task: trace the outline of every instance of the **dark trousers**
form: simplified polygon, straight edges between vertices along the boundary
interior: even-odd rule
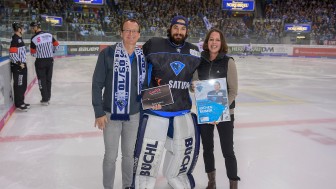
[[[224,156],[226,169],[227,173],[227,177],[231,180],[241,180],[237,175],[237,163],[234,151],[233,144],[233,139],[234,119],[234,115],[231,115],[231,121],[227,122],[221,122],[217,124],[217,129],[219,134],[220,142],[221,147],[223,156]],[[199,124],[200,132],[203,148],[203,155],[206,173],[209,173],[215,170],[214,145],[214,125],[210,124]]]
[[[37,58],[35,62],[35,68],[38,80],[39,88],[41,93],[42,99],[42,101],[49,101],[51,96],[52,75],[53,73],[53,59],[51,58]]]
[[[16,107],[19,107],[24,104],[24,95],[27,88],[27,68],[25,64],[25,68],[22,69],[19,65],[11,63],[11,70],[13,74],[13,82],[14,98],[14,102]]]

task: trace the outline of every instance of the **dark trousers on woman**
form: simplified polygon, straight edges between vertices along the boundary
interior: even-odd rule
[[[230,180],[236,181],[241,179],[237,175],[237,163],[234,151],[233,144],[233,139],[234,119],[234,115],[231,115],[231,121],[227,122],[221,122],[217,124],[217,128],[220,140],[220,144],[225,161],[227,176]],[[200,132],[203,148],[203,155],[206,173],[214,172],[215,168],[214,147],[214,125],[210,124],[199,124]]]
[[[24,95],[27,88],[27,68],[25,63],[25,67],[22,69],[19,65],[11,63],[11,70],[13,74],[13,80],[14,98],[14,102],[16,107],[19,107],[24,104]]]
[[[38,80],[39,88],[41,93],[42,99],[42,101],[46,102],[50,100],[51,94],[52,75],[53,73],[53,58],[37,58],[35,62],[35,68]]]

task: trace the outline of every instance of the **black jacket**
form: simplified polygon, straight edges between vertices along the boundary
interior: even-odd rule
[[[208,51],[203,51],[201,54],[201,63],[197,69],[198,75],[199,80],[205,80],[219,78],[227,78],[228,67],[228,63],[230,58],[233,59],[232,57],[228,57],[225,53],[219,53],[216,58],[212,61],[210,61],[210,55]],[[235,101],[233,101],[230,105],[230,109],[235,108]]]

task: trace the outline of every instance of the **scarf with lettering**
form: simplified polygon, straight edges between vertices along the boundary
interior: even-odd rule
[[[111,116],[111,120],[130,120],[129,113],[130,109],[131,75],[131,64],[129,56],[122,42],[116,44],[116,47],[114,57],[114,72],[112,84],[112,93]],[[137,95],[138,93],[137,99],[139,99],[146,72],[146,65],[143,53],[141,49],[135,46],[135,56],[137,60],[137,80],[138,88]]]

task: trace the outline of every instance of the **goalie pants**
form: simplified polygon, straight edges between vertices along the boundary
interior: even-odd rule
[[[167,149],[163,167],[163,174],[167,179],[169,184],[175,189],[190,189],[195,187],[195,182],[191,174],[196,164],[199,152],[199,135],[196,123],[196,116],[189,113],[182,115],[168,118],[152,115],[144,114],[142,118],[141,118],[135,154],[135,166],[137,169],[135,170],[134,185],[135,189],[153,189],[155,186],[156,177],[157,177],[163,155],[164,149]],[[167,137],[167,133],[171,136],[172,137]]]
[[[227,177],[231,180],[241,180],[237,175],[237,164],[236,157],[234,152],[233,143],[234,116],[235,115],[231,115],[231,121],[225,122],[219,122],[216,127],[218,132],[223,156],[224,156],[226,169],[227,173]],[[199,124],[200,132],[203,148],[203,156],[205,167],[206,174],[207,173],[213,172],[215,169],[214,144],[214,125],[210,124]]]

